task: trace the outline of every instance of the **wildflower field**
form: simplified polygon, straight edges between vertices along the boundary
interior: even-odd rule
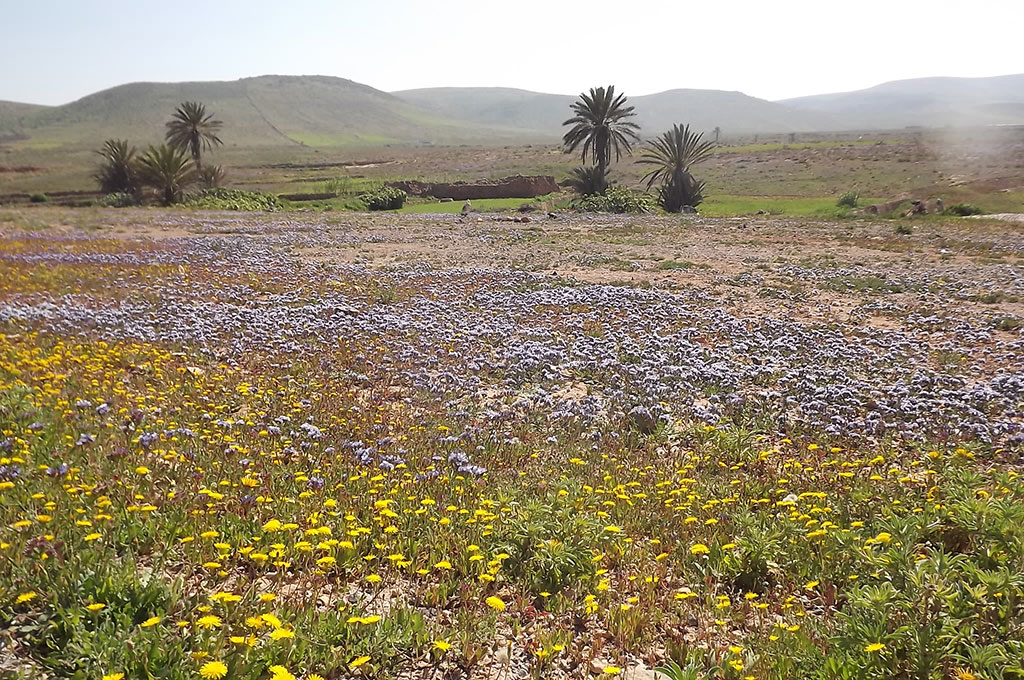
[[[911,235],[895,234],[891,224],[652,218],[562,218],[523,226],[499,220],[412,216],[232,215],[149,210],[28,210],[0,215],[0,675],[97,680],[416,678],[1003,678],[1024,677],[1024,274],[1024,229],[986,221],[919,222]]]

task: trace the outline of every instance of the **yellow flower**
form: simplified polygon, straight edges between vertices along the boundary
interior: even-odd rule
[[[29,602],[34,599],[39,595],[34,592],[27,592],[19,595],[16,599],[16,604],[21,604]]]
[[[622,532],[622,528],[618,526],[614,525],[609,525],[604,528],[605,532],[613,533],[617,533]]]
[[[318,674],[310,674],[305,677],[305,680],[324,680],[323,676],[322,676]]]
[[[294,638],[294,632],[290,630],[282,628],[278,628],[270,633],[270,638],[274,640],[289,639]]]
[[[886,646],[884,643],[876,642],[867,645],[864,649],[865,652],[871,653],[880,651],[886,648]]]
[[[620,674],[623,670],[619,667],[610,665],[603,668],[603,673],[610,675],[616,675]]]
[[[296,680],[294,675],[287,670],[284,666],[274,665],[269,668],[272,675],[272,680]]]
[[[100,611],[106,607],[106,605],[102,603],[94,603],[86,606],[87,610],[94,612]]]
[[[201,677],[207,680],[219,680],[227,675],[228,670],[226,665],[219,661],[212,661],[203,665],[200,670]]]
[[[448,570],[452,569],[452,564],[447,560],[441,560],[434,565],[436,569]]]
[[[149,618],[145,621],[140,624],[140,627],[146,628],[154,626],[160,623],[162,619],[158,616],[154,616]]]
[[[135,470],[136,473],[140,475],[146,475],[150,473],[151,472],[149,468],[145,466],[138,466]]]
[[[279,520],[275,519],[271,519],[262,526],[263,530],[269,533],[271,533],[281,530],[282,524]]]
[[[434,640],[434,647],[438,650],[442,652],[448,652],[451,648],[451,644],[446,641],[440,640]]]
[[[196,622],[198,627],[205,629],[207,629],[221,626],[222,622],[220,617],[213,615],[208,615],[200,618]]]
[[[349,668],[353,670],[361,666],[369,661],[371,657],[366,655],[355,658],[349,665]]]
[[[705,544],[697,543],[691,547],[690,552],[694,555],[704,555],[710,552],[709,548]]]
[[[125,673],[117,673],[107,674],[102,676],[102,680],[123,680]]]
[[[95,532],[89,534],[84,537],[84,540],[88,542],[94,541],[99,539],[103,536],[99,533]]]
[[[490,596],[486,598],[485,603],[491,608],[497,611],[503,611],[506,609],[506,605],[504,601],[500,598],[496,596]]]

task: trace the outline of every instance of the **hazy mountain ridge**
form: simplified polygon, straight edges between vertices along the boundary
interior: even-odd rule
[[[923,126],[1024,124],[1024,74],[981,78],[962,78],[940,77],[893,81],[858,91],[817,95],[783,100],[778,103],[800,110],[843,116],[863,128]]]
[[[266,76],[230,81],[167,83],[130,83],[98,92],[61,106],[53,107],[0,101],[0,140],[30,145],[91,147],[107,137],[123,137],[139,145],[161,141],[165,122],[181,100],[200,100],[225,124],[224,143],[239,146],[320,146],[400,144],[468,144],[490,142],[557,141],[576,95],[549,94],[510,88],[428,88],[388,93],[354,81],[328,76]],[[718,126],[724,134],[887,129],[916,126],[1024,124],[1024,74],[984,78],[928,78],[886,83],[864,90],[811,96],[773,102],[730,91],[679,88],[655,94],[629,97],[645,136],[654,136],[678,121],[709,133]]]

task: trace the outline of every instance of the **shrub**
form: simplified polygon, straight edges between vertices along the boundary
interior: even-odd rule
[[[627,213],[650,213],[654,208],[654,203],[648,195],[619,187],[613,187],[608,189],[605,195],[594,195],[585,197],[574,203],[574,208],[582,212],[603,212],[620,214]]]
[[[365,193],[360,197],[371,211],[400,209],[405,203],[407,196],[406,192],[395,187],[389,186],[384,186],[377,189]]]
[[[859,200],[859,194],[852,191],[847,191],[838,198],[836,205],[841,208],[856,208]]]
[[[943,211],[943,214],[962,217],[976,215],[981,215],[985,213],[982,209],[975,205],[967,203],[957,203],[950,206]]]
[[[913,232],[912,228],[909,224],[901,223],[896,225],[895,229],[895,233],[901,235],[909,235]]]
[[[104,196],[97,201],[97,205],[104,207],[112,207],[116,208],[136,206],[140,204],[138,197],[134,194],[126,192],[113,192]]]
[[[185,207],[211,210],[252,211],[275,211],[281,207],[280,201],[276,195],[260,192],[254,192],[234,189],[212,188],[191,195],[182,202]]]
[[[37,193],[30,196],[30,202],[35,203],[45,203],[49,201],[48,196],[44,193]]]

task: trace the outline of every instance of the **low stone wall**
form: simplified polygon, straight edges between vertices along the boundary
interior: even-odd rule
[[[404,181],[392,182],[391,186],[401,189],[411,196],[445,198],[457,200],[493,198],[531,198],[559,191],[559,187],[552,176],[524,176],[518,175],[497,180],[485,180],[476,182],[430,183],[414,181]]]

